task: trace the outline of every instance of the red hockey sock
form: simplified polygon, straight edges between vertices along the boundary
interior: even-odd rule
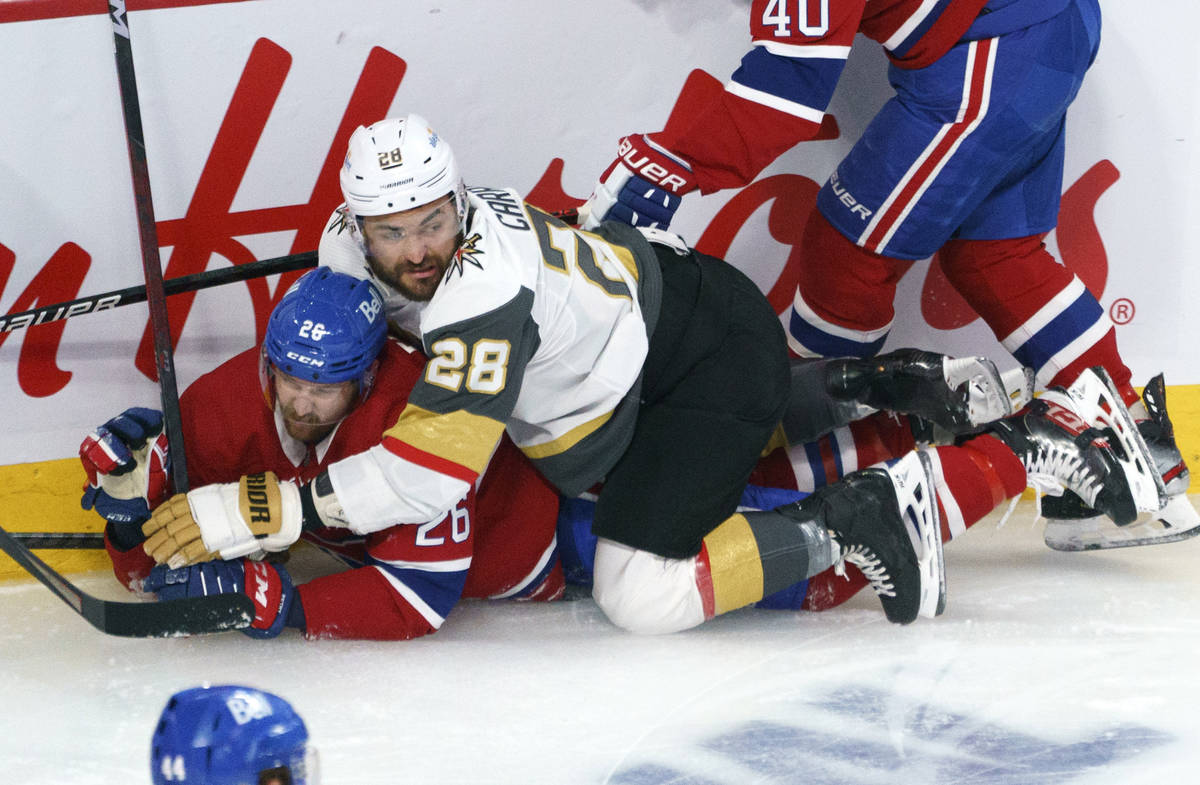
[[[916,445],[908,416],[878,411],[868,417],[852,422],[812,442],[773,450],[759,461],[749,480],[749,484],[768,487],[784,487],[809,492],[835,481],[844,474],[904,455]]]
[[[990,435],[980,435],[959,446],[945,446],[935,448],[938,463],[937,492],[944,541],[949,541],[980,520],[1004,501],[1020,494],[1026,486],[1026,474],[1023,464],[1001,441]]]
[[[870,331],[885,327],[892,321],[894,314],[893,302],[897,283],[911,265],[912,261],[895,259],[872,253],[856,245],[838,232],[818,210],[813,210],[805,227],[801,246],[804,250],[804,256],[798,272],[797,287],[804,301],[820,318],[837,326],[855,330]]]
[[[1075,279],[1074,274],[1056,261],[1045,248],[1043,241],[1045,233],[1026,237],[1000,240],[950,240],[940,250],[937,258],[947,279],[989,326],[1001,340],[1023,325]],[[1049,385],[1070,386],[1084,369],[1099,365],[1107,370],[1126,403],[1130,404],[1139,399],[1130,384],[1131,372],[1121,359],[1117,348],[1114,330],[1110,329],[1102,338],[1054,376]]]
[[[1117,347],[1115,329],[1109,329],[1101,339],[1076,360],[1065,367],[1051,379],[1048,386],[1069,387],[1083,370],[1096,366],[1103,366],[1107,371],[1127,407],[1141,400],[1131,383],[1132,377],[1131,371],[1121,360]]]
[[[1043,243],[1044,233],[1027,237],[988,241],[980,240],[950,240],[940,250],[937,258],[946,278],[988,325],[999,338],[1013,332],[1048,303],[1073,280],[1074,275],[1054,259]]]
[[[866,467],[879,462],[900,457],[916,446],[916,441],[913,435],[911,422],[908,416],[881,411],[849,424],[848,428],[853,437],[859,467]]]

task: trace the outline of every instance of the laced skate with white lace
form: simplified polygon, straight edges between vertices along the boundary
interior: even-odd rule
[[[941,614],[945,606],[945,578],[941,531],[931,465],[924,452],[914,451],[897,461],[855,472],[814,494],[832,541],[835,571],[843,576],[846,562],[859,568],[879,597],[890,622],[909,624],[919,616],[931,617]]]
[[[1063,551],[1093,550],[1167,543],[1187,539],[1200,533],[1200,516],[1187,495],[1190,479],[1188,468],[1175,441],[1173,425],[1167,412],[1164,379],[1160,373],[1150,380],[1143,392],[1142,401],[1128,409],[1145,444],[1156,474],[1161,478],[1167,502],[1157,510],[1148,510],[1140,504],[1141,514],[1135,522],[1119,528],[1073,493],[1064,493],[1060,499],[1046,499],[1041,512],[1047,517],[1044,539],[1048,547]]]
[[[1138,508],[1158,507],[1162,492],[1161,480],[1153,469],[1148,450],[1105,372],[1099,368],[1085,371],[1071,388],[1052,388],[1019,413],[994,423],[990,431],[1006,444],[1022,462],[1026,469],[1028,485],[1038,493],[1040,515],[1041,493],[1060,498],[1068,490],[1089,507],[1106,516],[1121,527],[1136,520]]]

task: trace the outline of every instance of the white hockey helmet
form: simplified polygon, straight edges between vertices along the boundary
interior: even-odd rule
[[[431,203],[448,195],[453,196],[460,229],[465,228],[466,210],[465,188],[450,146],[434,131],[422,116],[410,114],[402,118],[390,118],[357,128],[350,137],[346,157],[340,172],[340,186],[351,217],[387,215]]]

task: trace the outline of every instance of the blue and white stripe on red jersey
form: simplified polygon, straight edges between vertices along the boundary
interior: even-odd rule
[[[936,60],[960,40],[987,4],[987,0],[870,0],[769,0],[754,0],[750,13],[750,31],[753,43],[780,57],[802,60],[821,69],[845,61],[856,36],[859,32],[881,44],[894,63],[909,68],[922,67]],[[840,66],[835,66],[834,83]],[[823,76],[818,82],[823,84],[827,81]]]
[[[461,596],[474,551],[473,493],[440,520],[424,524],[407,524],[397,525],[368,536],[367,563],[382,575],[398,598],[411,607],[434,629],[438,629]]]
[[[919,60],[922,65],[933,61],[950,49],[967,29],[987,0],[875,0],[868,6],[866,0],[754,0],[750,15],[750,30],[755,49],[745,56],[725,88],[731,93],[752,102],[819,124],[831,99],[858,31],[881,43],[895,61]]]
[[[370,564],[385,577],[392,589],[414,609],[436,630],[440,627],[451,610],[460,599],[471,559],[471,557],[441,562],[407,562],[400,560],[381,560],[373,557]]]
[[[928,44],[924,40],[930,33],[936,23],[955,0],[916,0],[912,2],[899,2],[878,12],[873,9],[869,19],[864,19],[863,30],[864,34],[880,42],[892,58],[903,60],[916,50]],[[945,48],[949,48],[955,41],[950,41]]]
[[[1002,339],[1002,345],[1024,365],[1035,370],[1037,385],[1045,385],[1064,368],[1076,360],[1114,327],[1107,314],[1077,276],[1070,283],[1024,323]]]
[[[793,53],[782,51],[785,47],[757,42],[758,46],[746,55],[726,86],[728,92],[741,98],[794,116],[819,126],[834,92],[849,52],[849,47],[787,47],[798,51]]]
[[[841,2],[825,0],[793,3],[786,0],[755,0],[750,11],[750,31],[754,48],[746,55],[726,86],[728,92],[751,102],[795,116],[819,126],[844,67],[860,23],[865,0]]]
[[[679,118],[679,130],[658,135],[661,142],[690,163],[702,194],[749,183],[768,163],[797,143],[815,138],[858,31],[883,44],[896,64],[911,69],[932,63],[959,41],[987,0],[870,0],[777,0],[753,0],[749,20],[753,46],[718,98],[692,108],[688,118]]]

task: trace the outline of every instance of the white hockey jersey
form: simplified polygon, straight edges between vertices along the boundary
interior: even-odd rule
[[[402,319],[419,310],[419,334],[429,361],[396,425],[386,431],[381,446],[331,465],[329,474],[352,529],[366,533],[398,522],[438,521],[485,469],[503,430],[563,494],[575,495],[600,480],[622,454],[632,435],[642,366],[661,297],[661,273],[650,245],[635,228],[609,223],[594,233],[578,230],[527,204],[512,189],[469,188],[469,214],[463,243],[432,299],[424,305],[387,299]],[[366,262],[359,250],[359,277],[366,277]]]

